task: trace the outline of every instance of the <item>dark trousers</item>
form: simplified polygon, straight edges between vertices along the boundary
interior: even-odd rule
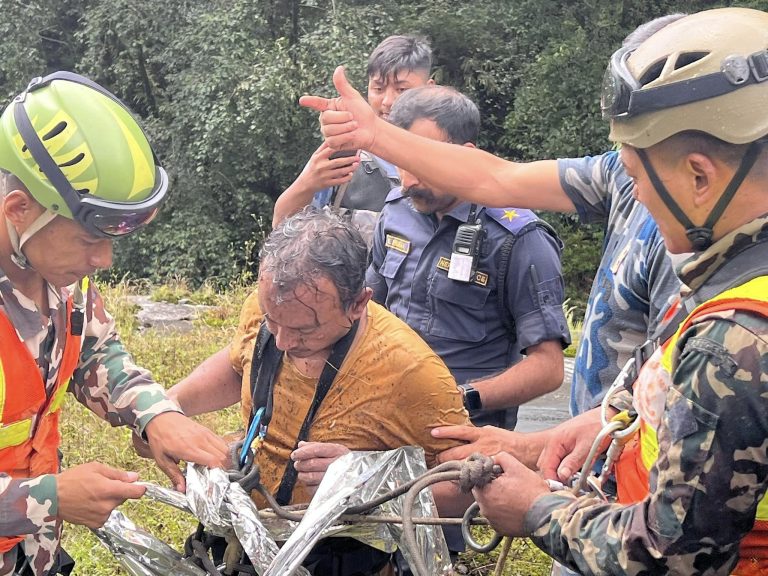
[[[333,537],[322,540],[316,545],[305,559],[302,565],[314,576],[374,576],[388,564],[392,555],[381,551],[352,538],[340,537]],[[207,543],[211,548],[214,564],[219,564],[223,559],[226,543],[223,538],[216,537]],[[250,561],[245,556],[242,563],[250,565]]]

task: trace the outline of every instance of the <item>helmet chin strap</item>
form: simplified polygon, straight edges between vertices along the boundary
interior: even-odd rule
[[[675,201],[659,177],[649,159],[645,150],[639,148],[635,149],[651,181],[659,196],[673,215],[686,230],[686,235],[690,241],[695,251],[703,251],[711,246],[713,239],[713,227],[722,215],[738,189],[753,166],[759,154],[762,141],[756,141],[751,143],[743,157],[737,170],[720,198],[707,217],[702,226],[695,226]]]
[[[11,259],[16,266],[23,270],[27,269],[34,270],[34,268],[27,259],[22,250],[25,243],[37,232],[52,221],[58,215],[47,209],[24,231],[20,237],[15,228],[6,216],[6,226],[13,251],[11,255]]]

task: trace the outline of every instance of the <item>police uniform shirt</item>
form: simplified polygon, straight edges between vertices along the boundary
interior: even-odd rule
[[[403,195],[400,187],[389,194],[375,231],[371,264],[367,273],[367,282],[374,292],[374,300],[381,303],[416,330],[446,364],[459,384],[483,378],[505,370],[520,359],[526,348],[547,340],[559,340],[568,345],[570,338],[562,307],[564,295],[559,242],[537,226],[518,236],[510,256],[506,284],[505,312],[515,320],[515,337],[511,338],[499,314],[497,283],[501,247],[507,238],[535,220],[536,216],[528,210],[478,208],[478,216],[486,232],[476,272],[470,283],[448,279],[448,272],[454,238],[459,225],[466,222],[470,212],[470,203],[460,203],[439,221],[435,216],[419,213]],[[513,409],[495,425],[513,426],[517,409]],[[479,422],[476,414],[472,414],[474,423],[490,423],[484,417]]]

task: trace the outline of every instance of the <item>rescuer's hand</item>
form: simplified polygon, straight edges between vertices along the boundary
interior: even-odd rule
[[[316,110],[320,112],[321,131],[327,144],[335,150],[356,149],[371,150],[376,136],[377,123],[386,121],[377,118],[374,111],[358,91],[354,89],[348,81],[343,67],[338,66],[333,75],[334,84],[340,97],[330,99],[317,96],[302,96],[299,101],[301,105]]]
[[[511,454],[530,468],[535,468],[536,464],[547,438],[549,431],[528,433],[515,432],[491,426],[478,427],[462,425],[455,426],[444,426],[435,428],[430,432],[434,438],[459,440],[467,443],[446,450],[438,454],[437,458],[440,463],[453,460],[463,460],[475,453],[491,456],[503,451]]]
[[[601,428],[600,409],[596,408],[575,417],[560,424],[552,430],[538,460],[538,467],[545,478],[557,479],[567,485],[575,473],[580,470],[587,457],[593,443]],[[606,437],[600,452],[605,450],[610,442],[610,437]]]
[[[156,416],[147,424],[145,431],[152,455],[160,468],[172,481],[176,490],[185,493],[185,480],[178,464],[182,460],[202,465],[210,468],[219,467],[226,468],[229,462],[229,451],[227,442],[207,428],[178,412],[166,412]]]
[[[502,452],[494,456],[495,463],[501,466],[503,473],[482,488],[473,488],[472,492],[480,507],[481,512],[490,522],[493,527],[498,533],[508,536],[525,536],[523,528],[524,519],[526,514],[536,499],[543,495],[551,493],[549,487],[540,475],[525,466],[509,454]]]
[[[58,501],[58,517],[68,522],[94,528],[101,527],[114,509],[128,499],[137,499],[143,496],[146,489],[143,485],[135,484],[139,474],[113,468],[97,462],[91,462],[73,467],[55,475]]]

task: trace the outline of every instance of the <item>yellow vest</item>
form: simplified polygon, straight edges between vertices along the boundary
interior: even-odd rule
[[[642,397],[646,391],[642,387],[654,382],[665,382],[669,386],[674,369],[674,361],[677,343],[682,334],[697,320],[704,315],[725,310],[745,310],[754,312],[768,318],[768,276],[761,276],[742,285],[725,291],[696,307],[680,325],[676,331],[663,345],[660,351],[647,362],[633,388],[635,398]],[[655,426],[642,419],[637,437],[625,449],[616,467],[616,474],[620,501],[624,503],[638,502],[644,499],[649,491],[649,472],[658,458],[659,447]],[[752,531],[742,541],[740,547],[740,562],[732,574],[743,576],[768,573],[768,493],[758,505],[755,524]],[[642,374],[647,370],[651,370],[651,374]]]

